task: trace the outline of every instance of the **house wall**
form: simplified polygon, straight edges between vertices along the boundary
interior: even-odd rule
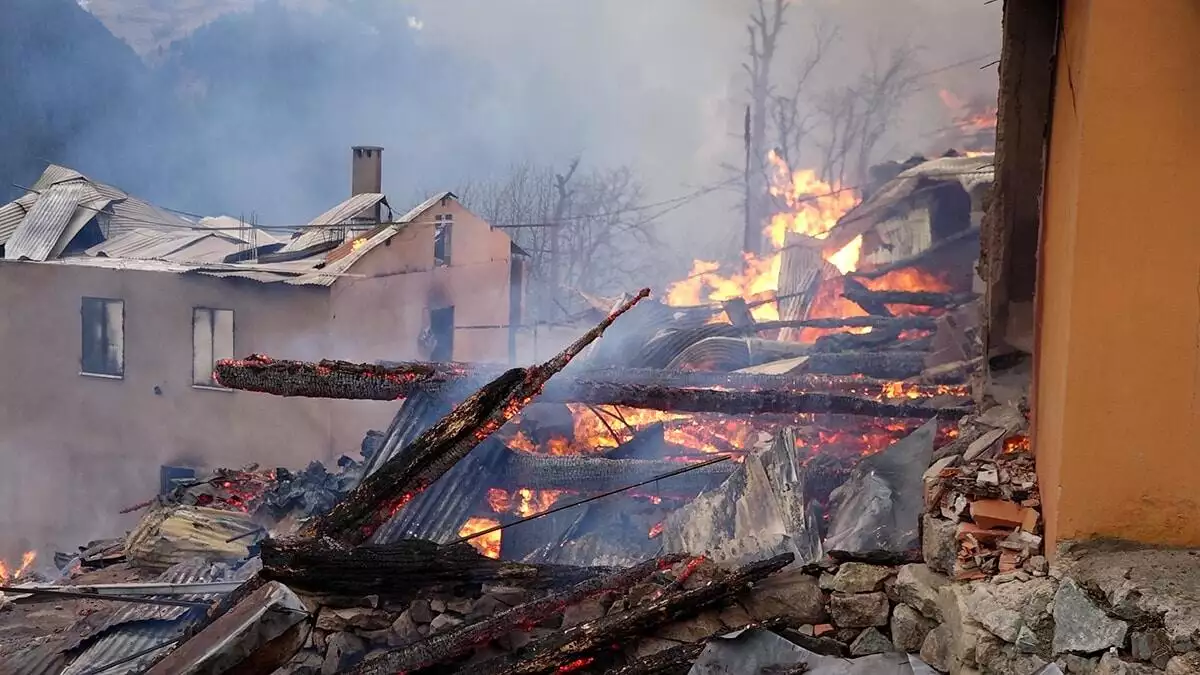
[[[1105,536],[1163,545],[1200,545],[1200,305],[1200,228],[1196,224],[1194,186],[1200,183],[1200,129],[1193,112],[1200,108],[1200,80],[1195,75],[1195,45],[1200,38],[1200,9],[1193,0],[1159,0],[1153,3],[1066,0],[1058,58],[1048,164],[1038,290],[1034,438],[1050,552],[1056,542]]]
[[[453,360],[472,362],[507,363],[509,355],[509,295],[511,240],[503,231],[494,229],[451,198],[430,209],[386,242],[373,248],[351,267],[349,276],[339,279],[332,287],[332,325],[330,357],[351,360],[419,360],[427,357],[418,349],[419,336],[428,319],[428,310],[453,306],[455,310]],[[370,425],[356,428],[360,437],[364,428],[384,428],[395,412],[395,404],[388,402],[357,402],[342,404],[345,415],[334,414],[334,436],[345,437],[366,417]],[[443,214],[453,214],[450,266],[434,267],[434,217]]]
[[[10,560],[24,548],[54,546],[69,552],[89,538],[119,536],[138,516],[118,516],[121,509],[153,497],[158,492],[160,464],[239,467],[255,461],[265,466],[299,466],[332,456],[328,402],[192,387],[192,308],[197,306],[234,309],[235,355],[263,352],[282,357],[315,358],[327,352],[328,291],[156,271],[115,270],[74,265],[7,262],[0,264],[0,298],[6,313],[0,325],[0,371],[5,375],[0,404],[0,554]],[[80,376],[82,296],[124,299],[124,379]]]

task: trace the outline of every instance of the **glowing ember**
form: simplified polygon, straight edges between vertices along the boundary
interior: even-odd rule
[[[585,667],[594,662],[594,657],[587,657],[578,659],[558,667],[556,672],[561,673],[567,673],[575,671]]]
[[[36,558],[36,551],[28,551],[23,554],[20,566],[14,570],[10,570],[10,568],[5,561],[0,560],[0,583],[6,583],[17,580],[24,576],[29,570]]]
[[[740,297],[750,301],[769,297],[777,290],[782,253],[788,234],[800,234],[817,240],[826,238],[841,217],[859,202],[856,191],[820,181],[813,170],[791,171],[784,160],[772,151],[768,156],[770,171],[770,195],[785,208],[773,217],[764,229],[764,235],[773,252],[763,256],[746,255],[742,272],[722,275],[718,262],[695,261],[688,277],[668,287],[665,299],[666,305],[687,306],[718,302]],[[845,274],[856,269],[863,239],[858,237],[840,250],[829,256],[828,260]],[[775,320],[779,318],[777,307],[773,302],[751,308],[752,315],[758,320]]]
[[[487,496],[487,500],[492,510],[497,513],[508,513],[512,508],[512,501],[508,493],[504,490],[493,488],[488,490]]]
[[[473,538],[467,542],[483,555],[490,558],[496,559],[500,558],[501,540],[502,532],[498,530]],[[458,531],[458,537],[465,537],[500,525],[499,521],[485,518],[470,517]]]
[[[664,523],[660,522],[652,526],[649,531],[648,536],[651,539],[657,538],[663,531],[664,527]]]
[[[1007,454],[1022,452],[1028,452],[1031,447],[1029,436],[1023,435],[1015,435],[1007,438],[1003,444],[1003,452]]]
[[[361,249],[366,243],[366,237],[356,239],[351,243],[351,247],[352,251],[357,251]]]

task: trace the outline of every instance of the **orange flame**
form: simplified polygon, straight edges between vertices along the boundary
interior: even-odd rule
[[[998,120],[997,115],[998,111],[997,106],[980,101],[967,102],[947,90],[940,90],[938,94],[942,102],[950,112],[953,117],[952,127],[956,130],[959,135],[968,140],[985,132],[993,132],[997,127]],[[967,156],[976,156],[992,153],[986,150],[970,149],[963,153]]]
[[[493,511],[500,514],[507,513],[512,513],[525,517],[536,515],[547,511],[553,507],[558,499],[568,492],[563,490],[535,490],[528,488],[521,488],[510,494],[504,490],[497,488],[488,489],[487,498],[488,504]]]
[[[1031,447],[1029,436],[1020,434],[1012,436],[1004,440],[1003,447],[1003,453],[1008,454],[1029,452]]]
[[[467,542],[484,556],[495,559],[500,558],[501,540],[502,532],[498,530],[471,539]],[[500,525],[499,521],[485,518],[471,517],[462,526],[458,532],[458,537],[465,537]]]
[[[12,581],[22,578],[29,570],[37,556],[36,551],[27,551],[22,556],[21,564],[15,571],[11,572],[9,567],[5,561],[0,560],[0,582],[6,583]]]
[[[668,286],[664,301],[671,306],[690,306],[741,298],[751,301],[768,298],[777,290],[782,260],[782,251],[789,233],[824,239],[842,216],[858,203],[859,198],[853,190],[821,181],[814,171],[806,169],[793,172],[779,155],[772,151],[767,158],[770,171],[769,194],[786,208],[772,217],[764,229],[764,235],[773,252],[761,257],[750,254],[745,255],[743,271],[731,274],[721,274],[719,263],[696,260],[687,278]],[[863,238],[857,237],[840,250],[829,256],[828,260],[844,273],[856,269]],[[777,306],[772,302],[750,308],[756,320],[775,320],[779,318]]]

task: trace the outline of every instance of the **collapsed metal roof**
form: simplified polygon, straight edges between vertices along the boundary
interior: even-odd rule
[[[299,235],[289,240],[240,219],[224,216],[194,220],[156,206],[112,186],[97,182],[70,168],[51,163],[24,196],[0,206],[0,238],[4,259],[119,269],[179,273],[192,272],[220,278],[242,278],[264,283],[282,282],[291,285],[330,286],[345,275],[357,260],[442,200],[455,197],[451,192],[439,192],[394,221],[385,195],[376,193],[355,195],[315,218]],[[65,252],[90,223],[95,225],[88,243],[104,239],[83,251]],[[350,247],[347,232],[360,239],[367,234],[365,245]],[[380,223],[380,207],[387,209],[387,222]]]

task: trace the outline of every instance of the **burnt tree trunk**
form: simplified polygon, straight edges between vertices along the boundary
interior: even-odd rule
[[[262,578],[281,582],[295,588],[313,592],[358,596],[374,594],[389,598],[409,599],[420,589],[434,586],[494,582],[502,582],[533,588],[556,588],[580,582],[611,570],[607,568],[586,568],[551,565],[538,565],[496,560],[482,556],[467,544],[443,546],[428,541],[409,539],[386,545],[364,545],[351,548],[320,540],[265,540],[262,545]]]

